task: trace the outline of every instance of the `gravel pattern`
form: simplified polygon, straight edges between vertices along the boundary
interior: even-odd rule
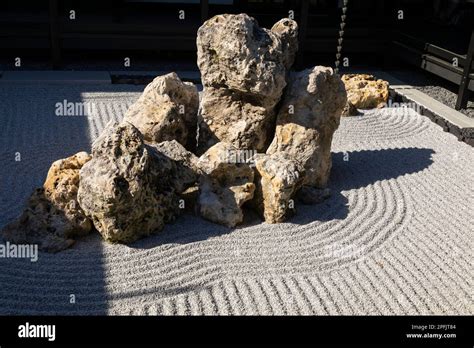
[[[37,263],[24,259],[0,259],[0,314],[163,314],[167,315],[206,314],[319,314],[385,314],[473,314],[473,218],[472,214],[474,178],[474,158],[474,150],[413,110],[382,109],[365,112],[363,116],[343,118],[333,141],[333,167],[330,185],[333,193],[330,199],[317,206],[297,206],[298,215],[283,224],[268,225],[249,213],[243,227],[231,229],[216,225],[191,215],[185,215],[156,235],[127,246],[106,244],[96,233],[78,241],[74,247],[58,254],[40,253]],[[19,213],[32,189],[42,184],[51,162],[80,150],[90,150],[90,144],[110,119],[120,120],[129,105],[137,99],[143,86],[18,86],[0,86],[0,178],[0,226],[10,221]],[[54,104],[64,99],[93,102],[98,112],[90,117],[59,117],[54,115]],[[22,161],[14,162],[15,152],[21,152]],[[69,303],[71,293],[76,296],[76,304]]]

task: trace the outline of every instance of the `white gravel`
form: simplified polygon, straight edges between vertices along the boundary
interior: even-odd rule
[[[189,215],[183,216],[159,234],[128,246],[106,244],[95,234],[77,242],[73,248],[57,254],[40,253],[36,264],[24,259],[0,259],[0,314],[357,314],[473,314],[473,262],[474,150],[414,111],[403,114],[394,108],[366,112],[363,116],[343,119],[333,142],[332,198],[318,206],[298,206],[298,215],[286,223],[271,225],[262,223],[250,213],[245,225],[236,229],[228,229]],[[91,142],[110,119],[121,119],[127,107],[140,95],[141,86],[0,86],[0,227],[15,218],[33,188],[41,185],[51,162],[82,150],[89,150]],[[64,100],[94,102],[98,112],[91,117],[59,117],[54,115],[54,104]],[[21,152],[21,161],[15,162],[15,152]],[[71,293],[77,297],[74,305],[69,302]]]

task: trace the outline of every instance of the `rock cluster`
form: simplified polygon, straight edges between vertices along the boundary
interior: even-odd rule
[[[203,90],[200,102],[197,89],[192,83],[182,82],[175,73],[160,76],[147,86],[139,99],[131,106],[122,122],[109,124],[93,144],[91,156],[83,153],[53,163],[44,186],[32,195],[22,216],[4,229],[3,234],[7,239],[21,243],[39,243],[43,250],[56,251],[69,247],[77,236],[95,229],[106,241],[128,243],[161,230],[184,210],[193,212],[210,221],[232,228],[243,222],[246,209],[255,209],[268,224],[282,222],[295,213],[295,198],[306,204],[318,203],[329,196],[327,184],[331,167],[331,142],[347,100],[344,84],[331,68],[318,66],[296,73],[289,73],[297,51],[297,23],[290,19],[279,20],[270,30],[259,27],[257,21],[245,14],[233,15],[226,14],[212,17],[199,29],[197,38],[198,65],[202,75]]]

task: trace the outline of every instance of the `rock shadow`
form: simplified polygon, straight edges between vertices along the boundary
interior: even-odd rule
[[[429,167],[432,163],[433,150],[425,148],[398,148],[394,149],[367,150],[333,153],[332,157],[333,161],[329,185],[332,193],[330,198],[317,205],[309,206],[300,204],[297,207],[298,214],[288,221],[298,224],[306,224],[315,221],[327,221],[335,219],[342,219],[346,218],[349,212],[347,199],[341,192],[362,188],[380,181],[394,179],[401,176],[419,172]]]
[[[288,220],[289,223],[302,225],[318,221],[342,220],[348,216],[349,210],[348,199],[344,196],[343,191],[362,188],[380,181],[392,179],[421,171],[429,167],[432,163],[433,150],[425,148],[399,148],[395,149],[367,150],[333,153],[333,165],[329,185],[332,192],[331,197],[319,204],[313,205],[305,205],[298,203],[296,207],[297,214]],[[236,229],[254,226],[263,223],[255,212],[248,210],[244,212],[246,217],[243,224],[236,228],[228,228],[205,220],[197,216],[186,214],[182,216],[174,223],[166,226],[164,230],[156,235],[136,242],[131,245],[132,248],[146,249],[169,243],[182,244],[187,244],[230,233]]]
[[[23,211],[26,201],[35,188],[42,186],[50,166],[55,160],[70,156],[80,151],[90,151],[90,135],[96,115],[89,116],[75,106],[82,106],[91,101],[98,104],[101,100],[84,98],[84,93],[97,92],[114,92],[118,87],[105,85],[66,84],[48,85],[19,84],[12,86],[0,86],[0,133],[2,141],[0,175],[0,204],[2,208],[0,215],[0,228],[11,222]],[[55,254],[39,252],[37,263],[24,258],[0,258],[0,315],[103,315],[108,313],[108,295],[105,280],[103,245],[99,236],[94,233],[84,238],[80,238],[73,247]],[[74,115],[58,114],[58,104],[74,105]],[[109,110],[98,106],[99,117]],[[21,156],[21,160],[15,161],[16,152]],[[0,236],[0,243],[6,245],[6,240]]]

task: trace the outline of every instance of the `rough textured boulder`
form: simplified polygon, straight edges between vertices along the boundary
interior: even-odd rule
[[[152,145],[155,149],[170,159],[173,160],[176,166],[175,174],[172,181],[177,193],[182,193],[188,188],[194,185],[198,180],[200,172],[201,172],[198,166],[198,158],[193,153],[188,151],[179,143],[175,140],[171,141],[167,141]]]
[[[133,124],[143,134],[146,141],[157,143],[169,140],[176,140],[184,146],[191,149],[195,146],[196,141],[197,114],[199,106],[199,97],[196,86],[189,82],[182,82],[174,72],[165,75],[156,77],[145,89],[143,93],[137,101],[130,107],[125,116],[125,120]]]
[[[96,228],[105,240],[112,242],[131,242],[161,230],[165,223],[173,221],[178,212],[178,200],[173,183],[174,174],[176,170],[175,163],[155,149],[144,144],[143,137],[139,131],[131,124],[125,122],[121,124],[114,123],[110,124],[95,141],[92,148],[92,159],[84,165],[80,172],[81,178],[78,193],[78,200],[85,213],[91,218]]]
[[[79,173],[84,164],[90,160],[91,156],[85,152],[79,152],[73,156],[55,161],[49,169],[46,180],[43,186],[45,196],[52,204],[57,209],[63,211],[65,216],[70,222],[75,231],[73,235],[84,235],[88,233],[92,230],[92,222],[85,215],[77,200],[77,193],[79,185]]]
[[[341,113],[347,101],[344,85],[339,77],[330,68],[318,66],[291,75],[289,85],[283,100],[277,119],[277,124],[274,139],[266,153],[271,154],[278,152],[285,152],[292,158],[299,161],[303,165],[305,170],[304,185],[320,188],[326,187],[331,167],[331,147],[332,137],[339,124]]]
[[[255,179],[256,187],[254,198],[252,204],[267,223],[277,223],[285,220],[295,212],[295,207],[292,199],[302,184],[304,175],[304,170],[300,164],[292,159],[286,154],[281,152],[277,152],[271,155],[261,154],[256,155],[253,160],[255,164],[255,171],[256,175]]]
[[[197,40],[198,54],[198,65],[201,72],[204,87],[199,118],[199,153],[203,152],[219,141],[227,142],[239,148],[264,151],[270,142],[269,135],[273,130],[275,118],[275,106],[280,99],[286,83],[287,70],[292,65],[297,47],[297,23],[289,19],[285,19],[275,24],[274,30],[260,28],[256,20],[245,14],[233,15],[225,14],[216,16],[208,20],[199,28]]]
[[[267,109],[257,103],[253,104],[248,102],[241,93],[232,91],[224,88],[217,88],[207,87],[202,98],[201,109],[200,135],[199,137],[200,147],[200,152],[208,148],[221,140],[231,144],[241,149],[255,149],[259,151],[264,151],[268,145],[268,136],[274,127],[274,118]],[[271,114],[275,114],[272,110]]]
[[[253,170],[247,163],[243,163],[235,160],[235,155],[239,150],[231,145],[221,142],[212,147],[204,154],[199,158],[199,165],[203,173],[199,182],[199,189],[198,210],[201,216],[209,220],[229,227],[233,227],[242,222],[243,218],[242,205],[253,198],[255,187],[253,182],[254,176]]]
[[[366,74],[346,74],[341,77],[346,89],[348,101],[357,108],[362,109],[367,109],[384,107],[388,100],[389,95],[388,82],[379,79],[377,80],[374,76]]]
[[[70,157],[55,161],[50,168],[43,188],[36,189],[27,201],[27,205],[18,219],[5,227],[2,232],[5,239],[18,244],[38,244],[41,251],[56,252],[67,248],[75,242],[73,238],[89,233],[92,229],[92,223],[85,215],[77,201],[77,194],[79,183],[79,171],[86,162],[90,160],[90,156],[85,152],[80,152]]]

